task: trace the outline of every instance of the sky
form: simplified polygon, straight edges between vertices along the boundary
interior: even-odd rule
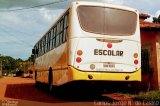
[[[25,60],[26,59],[31,55],[32,49],[34,45],[40,38],[50,27],[55,21],[65,10],[73,0],[0,0],[0,54],[4,55],[5,56],[11,56],[15,58],[20,58]],[[131,7],[137,9],[141,13],[146,13],[150,15],[151,15],[151,18],[147,19],[147,21],[152,21],[152,18],[153,17],[157,17],[160,13],[160,0],[153,0],[155,1],[147,0],[83,0],[83,1],[108,2],[109,3]],[[82,0],[79,0],[77,1],[82,1]]]

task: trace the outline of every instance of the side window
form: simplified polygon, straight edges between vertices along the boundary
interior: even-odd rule
[[[39,46],[39,42],[38,41],[37,46],[38,51],[37,58],[39,55],[40,50]]]
[[[59,46],[60,45],[62,44],[63,34],[63,33],[60,33],[59,37],[60,36]]]
[[[44,52],[43,52],[44,54],[47,50],[47,44],[46,46],[47,42],[47,36],[45,36],[44,39]]]
[[[52,45],[54,49],[56,46],[56,35],[57,27],[54,28],[53,40]]]
[[[39,54],[41,57],[42,53],[42,49],[43,51],[42,46],[42,39],[40,42],[40,54]]]
[[[56,36],[56,46],[57,48],[60,44],[60,23],[59,21],[57,25]]]
[[[42,47],[41,46],[41,41],[39,41],[38,46],[39,44],[39,49],[38,56],[42,55],[41,54]]]
[[[63,43],[67,41],[67,37],[68,25],[68,13],[64,18],[64,26],[63,39]]]
[[[60,36],[60,40],[59,45],[63,44],[62,43],[63,37],[64,25],[63,21],[64,22],[63,18],[62,17],[62,20],[60,22],[60,34],[59,32]]]
[[[64,28],[66,29],[67,26],[68,28],[68,13],[64,18]]]
[[[60,45],[66,42],[67,40],[68,23],[68,22],[68,13],[62,17],[61,18],[45,36],[36,44],[35,48],[38,49],[38,54],[35,56],[37,57],[42,55],[52,49],[59,46]]]
[[[42,54],[46,53],[45,52],[45,40],[46,42],[45,38],[46,40],[45,36],[42,40]]]
[[[56,35],[58,35],[60,31],[60,22],[58,22],[57,26],[57,30],[56,33],[57,31]]]
[[[50,39],[54,38],[53,37],[54,32],[54,28],[52,28],[51,31]]]
[[[48,50],[48,34],[46,34],[46,35],[45,39],[46,37],[45,42],[45,54]]]
[[[50,51],[53,47],[52,44],[53,43],[53,39],[51,39],[50,42],[49,46],[50,44],[50,49],[49,47]]]
[[[59,35],[57,35],[56,38],[56,47],[60,46],[59,45]]]
[[[37,43],[34,47],[35,51],[36,50],[38,49],[38,45]],[[33,55],[36,57],[37,57],[37,54]]]
[[[49,52],[50,48],[51,36],[51,30],[48,34],[48,43],[47,41],[48,48],[47,48]]]
[[[41,47],[41,54],[40,55],[44,54],[43,53],[43,40],[41,40],[41,45],[40,43]]]
[[[38,44],[35,44],[37,45],[33,48],[36,49],[38,52]],[[34,56],[37,57],[39,55],[37,54]]]
[[[47,37],[45,35],[44,40],[44,50],[43,54],[46,52],[47,48],[46,41],[47,43]]]
[[[53,41],[53,37],[54,31],[53,33],[54,29],[52,27],[51,31],[50,40],[50,51],[53,47],[52,43]]]
[[[38,44],[39,49],[38,56],[40,56],[41,51],[40,42]]]
[[[67,38],[67,29],[65,29],[63,33],[63,43],[66,42]]]

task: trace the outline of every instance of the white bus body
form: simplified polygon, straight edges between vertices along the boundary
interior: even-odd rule
[[[81,2],[73,2],[71,5],[66,11],[57,21],[34,46],[34,50],[36,51],[35,56],[36,81],[48,84],[49,82],[53,85],[61,85],[69,82],[76,81],[84,81],[88,80],[95,81],[123,81],[128,82],[137,81],[141,81],[141,51],[140,36],[139,15],[138,11],[134,9],[126,7],[109,4],[105,3],[89,2]],[[65,20],[65,15],[67,18],[67,27],[62,29],[57,35],[52,32],[56,26],[58,30],[58,25],[62,21],[60,20]],[[49,49],[44,52],[45,53],[41,53],[42,49],[39,45],[41,44],[45,45],[43,46]],[[58,36],[55,41],[52,42],[53,36],[61,35],[58,39]],[[63,21],[61,26],[65,27],[65,21]],[[43,44],[43,39],[49,39]],[[55,42],[59,40],[59,44]],[[49,37],[44,38],[48,35]],[[60,24],[59,28],[61,28]]]

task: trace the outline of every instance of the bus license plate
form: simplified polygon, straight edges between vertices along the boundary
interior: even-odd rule
[[[111,64],[105,63],[104,62],[103,67],[108,68],[115,68],[115,64]]]

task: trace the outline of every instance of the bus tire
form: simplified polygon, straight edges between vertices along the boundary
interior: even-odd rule
[[[35,71],[35,80],[37,80],[37,71]]]
[[[49,69],[49,73],[48,77],[49,75],[48,80],[48,91],[51,92],[52,92],[53,88],[53,84],[52,86],[53,80],[53,74],[51,66]]]
[[[35,84],[37,88],[40,86],[40,82],[37,81],[37,71],[35,71],[35,75],[34,80],[35,78]]]
[[[35,81],[35,84],[36,88],[41,88],[41,83],[39,81]]]

